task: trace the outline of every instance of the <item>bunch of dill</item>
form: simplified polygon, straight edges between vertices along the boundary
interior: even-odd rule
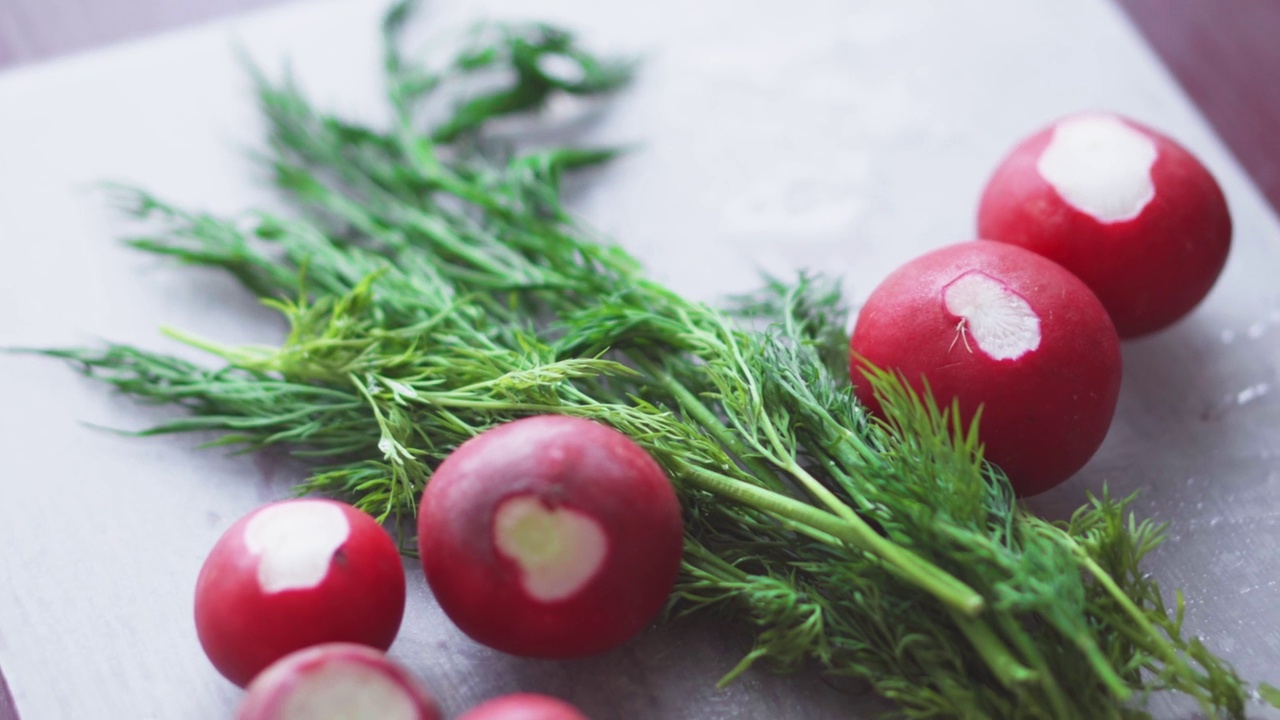
[[[567,31],[544,25],[486,25],[449,65],[433,70],[410,61],[398,48],[411,3],[396,5],[385,18],[387,95],[394,120],[389,129],[363,126],[317,111],[292,84],[257,75],[260,106],[271,127],[266,159],[276,185],[298,210],[292,217],[258,213],[246,222],[184,212],[143,191],[121,190],[123,203],[160,230],[129,242],[141,250],[225,270],[288,319],[291,330],[280,347],[227,347],[175,331],[175,337],[212,353],[217,362],[207,367],[131,346],[50,351],[130,395],[191,411],[146,432],[215,431],[218,444],[252,450],[278,445],[315,462],[299,492],[340,496],[386,520],[409,518],[434,466],[460,443],[502,422],[535,413],[563,413],[599,420],[627,433],[660,461],[681,495],[687,530],[681,578],[671,602],[675,614],[721,609],[755,629],[756,646],[724,679],[730,680],[759,660],[785,670],[816,661],[829,673],[863,679],[910,717],[1103,719],[1141,717],[1150,694],[1167,689],[1191,696],[1209,715],[1242,718],[1248,690],[1227,664],[1181,633],[1181,600],[1171,616],[1157,585],[1138,568],[1163,533],[1103,493],[1064,524],[1032,517],[1016,503],[1006,479],[982,460],[975,429],[886,373],[875,380],[888,420],[871,421],[853,399],[847,379],[847,311],[833,282],[811,277],[769,284],[723,311],[686,300],[645,278],[633,257],[586,232],[561,205],[560,178],[565,172],[606,161],[613,151],[563,147],[518,152],[485,132],[494,119],[539,110],[554,94],[603,95],[626,84],[630,67],[586,53]],[[508,83],[464,99],[442,118],[428,121],[427,100],[489,73]],[[572,78],[545,72],[546,57],[571,62],[579,72]]]

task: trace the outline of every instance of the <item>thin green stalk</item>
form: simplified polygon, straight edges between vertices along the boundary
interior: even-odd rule
[[[1138,627],[1140,635],[1135,638],[1155,651],[1162,661],[1192,676],[1197,674],[1183,659],[1149,618],[1116,583],[1114,579],[1091,557],[1075,543],[1071,543],[1072,549],[1080,560],[1083,566],[1120,606],[1129,617]],[[1200,697],[1202,703],[1206,700]]]
[[[1075,720],[1083,715],[1081,711],[1073,705],[1063,691],[1053,671],[1043,654],[1035,645],[1026,631],[1015,619],[1008,616],[1001,616],[999,622],[1005,636],[1009,638],[1013,647],[1026,661],[1030,668],[1037,676],[1037,682],[1043,689],[1053,710],[1054,717],[1060,720]],[[1120,698],[1127,699],[1127,692]],[[1101,717],[1092,720],[1103,720]]]
[[[671,394],[678,404],[681,411],[687,414],[717,440],[722,443],[731,454],[746,466],[754,478],[764,483],[770,490],[783,495],[788,495],[787,489],[778,480],[775,473],[757,458],[738,437],[734,436],[730,430],[709,408],[681,383],[666,371],[657,369],[651,361],[639,360],[639,364]]]
[[[962,616],[975,617],[981,613],[985,605],[982,596],[963,583],[907,550],[884,539],[856,515],[852,521],[815,508],[810,505],[745,482],[694,466],[687,466],[684,473],[694,486],[775,515],[808,525],[883,560],[887,568],[909,582],[927,591]]]
[[[1012,689],[1022,685],[1039,682],[1041,678],[1036,672],[1029,669],[1020,663],[990,626],[974,617],[958,613],[953,609],[949,609],[955,622],[987,665],[1005,687]]]
[[[809,472],[797,463],[793,461],[783,466],[784,471],[796,479],[817,499],[838,516],[850,522],[866,523],[859,515]]]

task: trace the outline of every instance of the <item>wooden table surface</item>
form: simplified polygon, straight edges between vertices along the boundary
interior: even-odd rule
[[[1201,0],[1116,0],[1133,20],[1275,208],[1280,208],[1280,144],[1273,139],[1280,134],[1280,83],[1272,82],[1280,73],[1280,1],[1212,3]],[[0,73],[7,67],[42,61],[228,14],[279,3],[284,0],[193,0],[177,3],[167,0],[3,0],[0,4]],[[16,720],[17,714],[0,672],[0,720]]]

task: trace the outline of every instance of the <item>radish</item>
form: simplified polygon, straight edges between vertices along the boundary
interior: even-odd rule
[[[280,659],[257,676],[248,687],[236,716],[237,720],[441,720],[443,716],[433,698],[406,670],[379,651],[363,645],[347,643],[329,643],[299,650]]]
[[[1114,414],[1122,375],[1118,336],[1102,305],[1083,283],[1060,266],[1022,248],[995,242],[967,242],[941,248],[912,260],[889,275],[872,293],[859,313],[851,342],[851,368],[858,398],[875,414],[880,407],[862,377],[866,364],[898,372],[919,391],[925,380],[941,406],[957,398],[963,420],[970,422],[982,405],[979,435],[986,448],[986,458],[1004,470],[1019,495],[1031,496],[1057,485],[1082,467],[1102,443]]]
[[[258,509],[235,522],[214,545],[200,572],[195,591],[195,619],[199,639],[212,664],[232,682],[243,687],[259,672],[288,653],[316,644],[345,641],[387,650],[398,632],[406,601],[405,571],[395,542],[371,516],[347,504],[321,499],[299,499],[278,502]]]
[[[514,693],[489,700],[460,716],[457,720],[589,720],[577,708],[561,700],[549,696],[531,693]]]
[[[559,658],[583,656],[611,649],[641,631],[663,607],[676,579],[682,552],[683,525],[677,496],[661,468],[644,450],[620,432],[588,420],[564,416],[536,416],[497,426],[464,443],[439,466],[422,496],[419,519],[419,549],[426,578],[444,612],[472,639],[499,650],[521,656]]]
[[[1018,245],[1054,260],[1081,278],[1103,302],[1121,337],[1134,337],[1162,329],[1189,313],[1210,292],[1225,264],[1231,243],[1232,225],[1225,198],[1213,176],[1192,154],[1168,137],[1138,123],[1113,114],[1095,113],[1070,116],[1024,140],[1001,162],[982,194],[978,216],[979,237]]]

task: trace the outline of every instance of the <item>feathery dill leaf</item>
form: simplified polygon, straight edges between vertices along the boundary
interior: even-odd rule
[[[207,367],[128,346],[47,351],[141,401],[180,406],[190,414],[149,429],[147,434],[214,430],[220,445],[251,451],[278,445],[316,464],[298,491],[342,497],[385,520],[409,519],[434,467],[458,444],[502,422],[536,413],[566,413],[610,424],[639,442],[668,472],[682,500],[687,528],[681,578],[672,598],[671,613],[726,612],[755,630],[755,647],[725,675],[726,683],[760,661],[785,671],[816,663],[827,672],[863,680],[910,718],[1137,718],[1151,693],[1170,690],[1190,695],[1208,715],[1242,719],[1247,689],[1227,664],[1181,631],[1181,596],[1171,616],[1159,586],[1139,569],[1143,556],[1162,540],[1162,528],[1135,519],[1126,501],[1102,493],[1063,524],[1035,518],[1018,505],[1004,475],[984,462],[974,425],[885,372],[872,379],[887,416],[874,421],[857,405],[847,381],[847,309],[835,281],[818,277],[773,280],[722,310],[691,302],[647,279],[634,257],[583,229],[561,203],[562,175],[612,158],[616,150],[562,147],[519,150],[485,136],[492,120],[535,113],[557,94],[598,97],[625,85],[631,66],[590,54],[565,30],[541,24],[483,26],[454,61],[429,69],[403,54],[399,44],[414,3],[402,1],[385,17],[387,99],[394,118],[388,129],[359,125],[317,110],[288,78],[278,82],[255,70],[259,103],[270,129],[263,164],[295,212],[224,219],[181,210],[144,191],[116,189],[118,202],[154,230],[128,244],[190,264],[221,268],[282,315],[291,329],[278,347],[229,347],[176,330],[170,335],[211,354]],[[442,116],[429,117],[430,99],[453,97],[485,73],[506,79],[506,85],[458,101]]]

